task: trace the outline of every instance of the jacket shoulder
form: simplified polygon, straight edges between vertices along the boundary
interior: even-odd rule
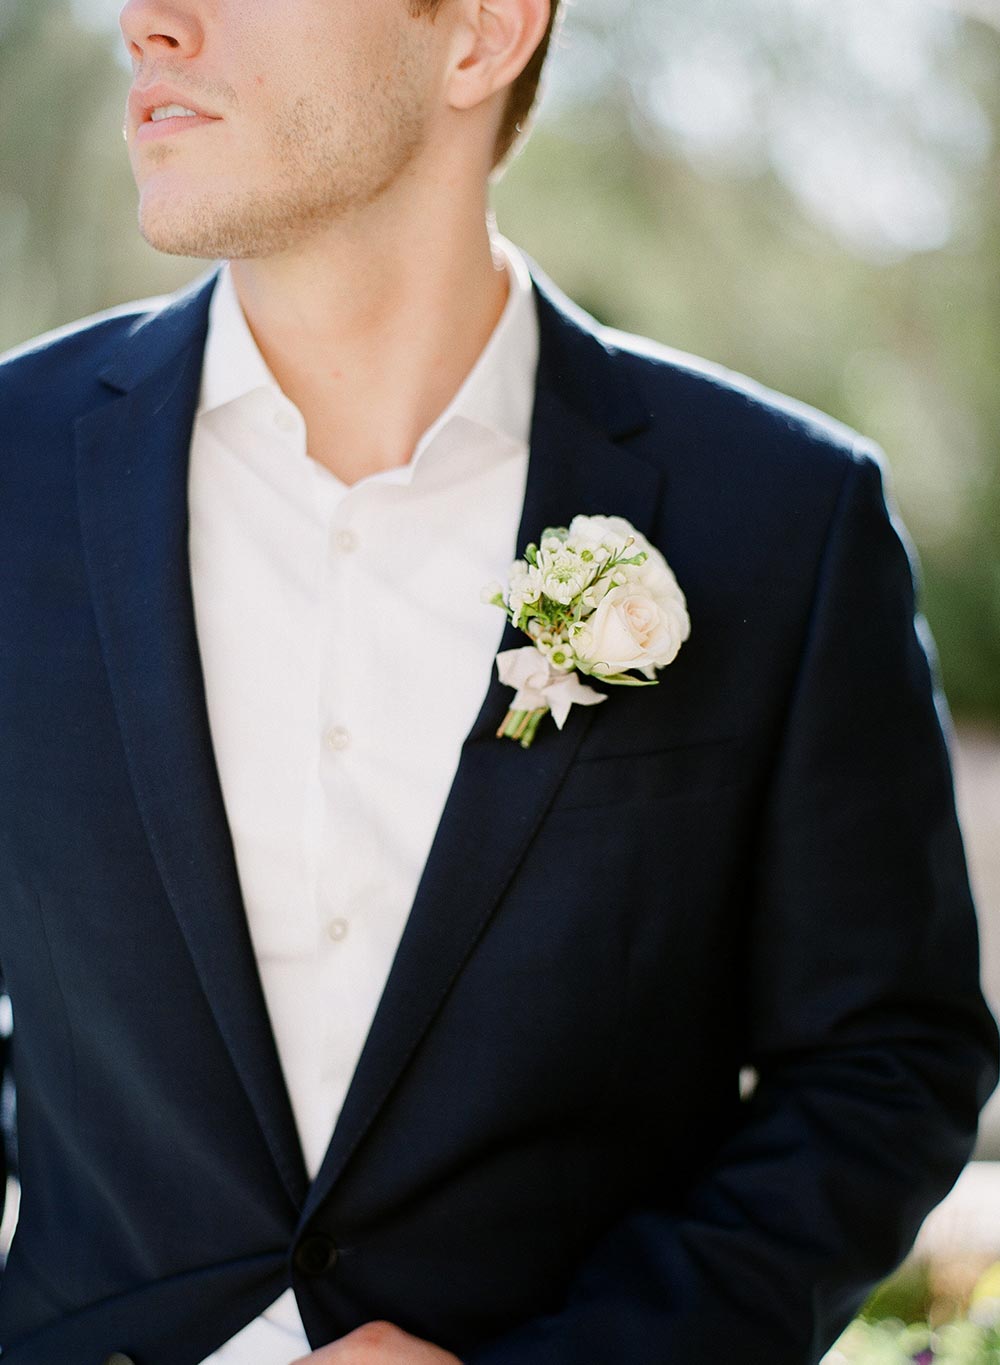
[[[53,411],[61,415],[86,410],[103,387],[99,380],[107,377],[114,388],[124,376],[125,386],[165,361],[203,332],[216,273],[213,269],[176,293],[123,304],[43,334],[0,356],[0,410],[38,419]]]
[[[62,367],[82,361],[92,370],[113,354],[116,347],[134,328],[165,308],[170,302],[169,295],[135,301],[113,307],[38,335],[0,354],[0,386],[14,385],[22,378],[34,377],[50,367]]]
[[[806,403],[772,389],[751,378],[718,364],[635,334],[598,325],[596,334],[640,394],[654,426],[666,422],[704,440],[711,436],[754,461],[793,459],[822,464],[843,471],[844,461],[867,457],[883,460],[877,446],[848,425]]]
[[[598,335],[639,396],[650,422],[635,438],[631,449],[656,466],[668,480],[673,504],[689,517],[712,524],[751,554],[766,540],[772,552],[784,540],[808,558],[828,537],[848,488],[866,488],[880,517],[892,520],[898,534],[909,547],[909,539],[896,508],[892,472],[880,445],[830,415],[725,367],[626,332],[601,327]]]
[[[852,465],[876,463],[884,472],[884,457],[876,444],[814,407],[780,393],[743,374],[640,335],[602,324],[572,299],[534,262],[530,264],[541,302],[539,315],[547,333],[556,337],[558,363],[553,368],[559,383],[568,389],[571,400],[601,425],[606,414],[633,451],[669,475],[675,496],[687,488],[694,497],[722,498],[734,492],[749,518],[758,502],[776,498],[803,513],[810,505],[822,518]]]
[[[72,445],[75,420],[97,409],[119,394],[131,390],[204,339],[209,303],[216,276],[214,270],[174,294],[121,305],[39,336],[0,357],[0,429],[5,433],[0,457],[8,469],[16,467],[27,471],[61,467]]]
[[[166,300],[150,299],[119,306],[40,335],[0,356],[0,424],[8,435],[8,441],[23,451],[25,442],[46,448],[55,431],[63,431],[65,423],[101,401],[102,389],[98,376],[127,342],[134,330],[163,310]]]

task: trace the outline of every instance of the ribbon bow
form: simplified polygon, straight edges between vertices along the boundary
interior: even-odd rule
[[[573,704],[594,705],[607,700],[606,695],[581,684],[576,673],[556,670],[536,647],[529,646],[501,652],[497,656],[498,675],[502,683],[518,689],[509,709],[513,712],[531,712],[542,709],[550,710],[557,726],[561,731]]]

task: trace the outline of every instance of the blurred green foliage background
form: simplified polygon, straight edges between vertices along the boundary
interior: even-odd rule
[[[923,559],[924,605],[939,646],[948,698],[960,718],[1000,725],[1000,145],[1000,0],[578,0],[568,8],[535,134],[494,191],[498,222],[569,294],[606,321],[718,361],[834,414],[879,441],[889,454],[897,499]],[[129,78],[116,29],[116,0],[0,0],[0,349],[104,306],[172,289],[205,267],[158,256],[142,243],[134,226],[134,194],[119,130]]]

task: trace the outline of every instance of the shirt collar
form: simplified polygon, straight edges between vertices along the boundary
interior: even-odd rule
[[[531,277],[523,254],[505,238],[496,234],[492,239],[494,252],[506,264],[510,286],[506,305],[486,345],[451,402],[419,441],[414,458],[428,445],[436,433],[456,418],[464,418],[494,434],[505,437],[527,446],[530,432],[539,346],[538,327]]]
[[[440,431],[457,418],[463,418],[488,431],[528,446],[539,346],[537,317],[530,274],[523,254],[505,238],[495,233],[491,239],[495,256],[505,263],[510,284],[506,305],[488,341],[451,402],[418,441],[412,465]],[[238,299],[229,264],[222,266],[211,303],[198,411],[199,416],[239,400],[260,388],[281,392],[252,335]]]
[[[227,261],[220,271],[210,304],[208,330],[204,354],[198,416],[232,403],[259,389],[278,389],[277,383],[264,360],[250,330],[238,299],[230,267]]]

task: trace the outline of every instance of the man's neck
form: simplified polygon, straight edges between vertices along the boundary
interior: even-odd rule
[[[503,310],[508,290],[506,271],[492,256],[484,209],[425,232],[336,232],[277,259],[233,261],[233,279],[254,338],[282,390],[304,415],[309,453],[348,485],[378,471],[407,464],[420,437],[452,399],[486,343]]]

